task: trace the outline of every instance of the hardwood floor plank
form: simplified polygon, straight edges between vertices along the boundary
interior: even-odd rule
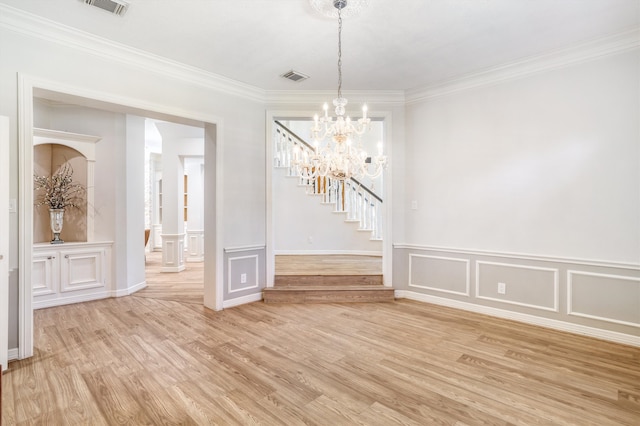
[[[88,373],[84,373],[82,376],[95,400],[100,401],[100,406],[101,412],[108,424],[128,424],[133,425],[146,424],[150,424],[151,420],[144,412],[137,402],[134,396],[124,384],[115,371],[108,367],[104,367]]]
[[[139,424],[380,425],[403,424],[436,425],[560,425],[637,426],[640,422],[640,349],[458,310],[405,300],[382,304],[271,305],[258,302],[215,313],[194,302],[192,297],[180,298],[181,287],[165,282],[163,289],[139,295],[38,310],[35,314],[35,357],[11,363],[3,381],[2,425],[61,424]]]
[[[218,403],[219,396],[209,395],[204,390],[199,387],[200,383],[194,382],[187,382],[173,387],[170,390],[174,396],[175,400],[181,403],[189,417],[193,420],[194,424],[202,425],[217,424],[238,424],[237,419],[227,413]]]
[[[68,367],[53,369],[47,374],[50,387],[52,392],[55,397],[57,409],[62,415],[62,423],[69,424],[83,424],[106,425],[108,424],[102,416],[99,405],[75,366],[68,366]]]
[[[423,425],[423,423],[414,421],[382,404],[375,402],[370,408],[370,409],[360,415],[360,418],[365,425],[389,425],[418,426]]]
[[[123,379],[124,384],[146,417],[150,418],[152,424],[197,424],[181,404],[179,399],[175,397],[172,388],[168,388],[162,385],[150,374],[141,372],[126,376]]]

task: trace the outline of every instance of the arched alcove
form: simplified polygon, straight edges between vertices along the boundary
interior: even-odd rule
[[[67,163],[73,171],[73,181],[84,186],[86,190],[86,200],[83,207],[79,209],[68,209],[65,213],[64,225],[61,235],[62,240],[70,242],[90,242],[94,240],[94,213],[93,209],[94,191],[95,143],[99,141],[100,137],[43,129],[34,129],[34,174],[40,176],[51,176]],[[51,233],[49,225],[49,212],[47,206],[40,206],[34,209],[34,243],[47,242],[51,240]]]
[[[73,173],[72,178],[74,183],[87,187],[87,159],[76,149],[56,143],[45,143],[34,146],[34,174],[38,176],[52,176],[57,173],[65,166],[69,166]],[[64,219],[64,225],[60,236],[63,241],[72,242],[87,242],[87,236],[87,204],[86,199],[78,208],[66,209]],[[48,242],[51,238],[49,215],[49,206],[41,205],[34,208],[34,243]]]

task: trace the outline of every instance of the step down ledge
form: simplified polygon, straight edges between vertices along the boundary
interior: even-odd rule
[[[281,292],[294,291],[296,292],[301,291],[346,291],[344,292],[353,291],[394,291],[393,287],[389,287],[381,285],[362,285],[358,286],[354,285],[348,286],[316,285],[297,285],[299,286],[290,285],[288,286],[277,286],[265,288],[264,290]]]

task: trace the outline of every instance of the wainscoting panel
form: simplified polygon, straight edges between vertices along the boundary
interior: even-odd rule
[[[632,345],[640,346],[640,263],[625,263],[602,260],[574,259],[515,253],[502,253],[459,248],[434,247],[411,244],[394,244],[392,284],[397,296],[487,314]],[[499,283],[504,283],[505,293],[498,292]]]
[[[477,298],[502,302],[551,311],[558,311],[559,284],[558,277],[559,271],[554,268],[546,268],[515,264],[511,264],[482,261],[476,261],[476,294]],[[502,283],[505,288],[505,294],[499,293],[498,288]]]
[[[66,292],[106,286],[102,267],[105,262],[104,255],[104,250],[97,250],[92,252],[76,253],[71,252],[67,253],[61,251],[60,253],[63,258],[60,263],[61,267],[61,292]]]
[[[35,254],[33,257],[32,276],[33,288],[33,297],[51,294],[55,294],[57,291],[57,281],[55,277],[57,273],[55,269],[54,257],[57,253],[54,252],[50,253],[45,253]]]
[[[470,288],[470,263],[468,259],[414,254],[409,254],[409,287],[426,289],[441,292],[469,296]]]
[[[175,241],[165,241],[164,244],[163,257],[164,255],[164,265],[176,266],[178,265],[175,254],[176,252],[175,247]]]
[[[224,253],[225,269],[224,273],[225,285],[223,291],[223,305],[225,308],[235,306],[239,304],[252,302],[257,300],[261,300],[262,291],[266,282],[266,271],[265,250],[265,246],[246,246],[248,247],[225,248]]]
[[[640,328],[640,278],[618,275],[612,275],[569,270],[567,274],[568,290],[568,304],[567,311],[571,315],[628,325]]]
[[[228,293],[230,294],[240,292],[240,291],[258,288],[259,262],[258,255],[248,255],[229,258],[228,263]]]
[[[57,245],[43,244],[34,245],[32,260],[32,273],[33,307],[37,309],[104,298],[109,297],[112,290],[111,273],[112,264],[111,259],[112,242],[95,242],[83,243],[71,242]]]

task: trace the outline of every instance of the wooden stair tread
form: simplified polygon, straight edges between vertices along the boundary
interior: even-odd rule
[[[274,279],[274,286],[263,290],[263,299],[265,303],[331,303],[372,302],[390,302],[395,300],[395,289],[383,285],[382,266],[382,256],[366,255],[277,255],[276,260],[276,273]]]
[[[279,291],[283,292],[290,291],[393,291],[393,287],[388,287],[381,285],[366,285],[358,286],[354,285],[348,286],[324,285],[299,285],[297,286],[292,285],[288,286],[276,286],[263,289],[266,291]]]
[[[391,302],[395,300],[395,292],[393,288],[380,285],[349,286],[333,285],[300,285],[292,286],[276,286],[263,289],[263,301],[266,303],[355,303]]]
[[[383,286],[383,278],[381,274],[375,275],[276,275],[274,278],[274,287],[303,286],[341,286],[345,287],[362,286]]]
[[[318,289],[314,290],[304,289],[284,289],[270,288],[263,291],[263,299],[264,303],[362,303],[385,302],[393,302],[395,299],[395,294],[392,288],[357,290],[350,289],[340,290],[334,290]]]

